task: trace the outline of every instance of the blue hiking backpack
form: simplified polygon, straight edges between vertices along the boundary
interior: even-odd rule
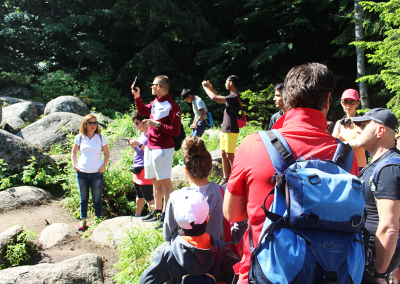
[[[365,204],[365,191],[363,181],[350,173],[353,160],[353,150],[349,145],[345,145],[338,139],[338,145],[332,160],[302,160],[295,161],[288,144],[277,130],[258,132],[267,150],[276,173],[276,185],[273,191],[266,197],[262,208],[265,212],[266,218],[257,247],[254,248],[250,225],[250,247],[252,252],[249,276],[249,283],[277,283],[281,284],[294,283],[305,284],[318,283],[359,284],[362,279],[365,262],[365,248],[362,241],[361,231],[365,222],[364,208]],[[265,205],[268,196],[273,193],[275,198],[268,211]]]

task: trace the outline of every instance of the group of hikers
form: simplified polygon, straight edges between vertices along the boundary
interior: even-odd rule
[[[183,170],[190,186],[172,192],[171,176],[174,151],[174,139],[181,131],[181,109],[169,94],[170,83],[167,76],[161,75],[154,78],[150,88],[155,99],[145,106],[140,95],[140,88],[133,84],[131,89],[137,109],[132,114],[132,121],[142,133],[138,139],[127,139],[136,153],[132,170],[137,199],[136,217],[140,217],[145,202],[152,210],[142,221],[156,221],[156,228],[162,228],[164,238],[170,244],[160,249],[154,261],[141,276],[140,283],[192,283],[196,282],[209,283],[388,283],[391,277],[396,284],[400,278],[396,270],[400,263],[400,249],[397,244],[399,233],[400,209],[400,153],[396,146],[398,120],[390,110],[381,108],[372,109],[362,116],[358,116],[356,110],[360,103],[359,93],[351,88],[341,95],[341,104],[346,115],[330,127],[326,119],[334,91],[334,77],[328,67],[319,63],[309,63],[293,67],[286,76],[284,82],[275,86],[274,102],[281,110],[272,116],[268,130],[249,135],[236,147],[240,127],[237,122],[243,112],[238,91],[238,77],[233,75],[226,78],[225,87],[231,93],[226,96],[217,94],[209,80],[201,82],[205,92],[213,101],[225,105],[219,145],[222,152],[223,178],[220,184],[207,181],[212,167],[212,159],[201,136],[209,125],[211,115],[202,99],[187,89],[182,90],[181,99],[192,104],[195,117],[191,127],[193,133],[182,142]],[[95,116],[89,114],[84,118],[70,157],[76,171],[81,200],[81,225],[77,228],[84,231],[86,224],[88,196],[90,186],[97,218],[102,214],[101,196],[102,174],[108,162],[109,152],[106,139],[100,132]],[[77,163],[76,156],[80,149],[81,154]],[[372,159],[367,164],[367,154]],[[104,163],[100,158],[104,151]]]

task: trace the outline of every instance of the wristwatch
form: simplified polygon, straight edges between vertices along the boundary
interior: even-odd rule
[[[161,124],[162,123],[158,122],[157,121],[156,128],[159,128]]]
[[[141,144],[137,147],[141,148],[143,144]]]
[[[374,278],[377,278],[386,279],[388,275],[387,273],[378,273],[376,269],[375,268],[374,266],[373,271],[372,277]]]

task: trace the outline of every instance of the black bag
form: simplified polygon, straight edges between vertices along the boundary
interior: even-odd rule
[[[185,131],[183,126],[181,123],[181,127],[179,135],[177,137],[173,137],[174,141],[174,145],[175,151],[178,151],[181,147],[183,141],[186,137]]]
[[[132,165],[130,169],[131,172],[135,174],[140,174],[140,172],[145,168],[143,167],[136,167]]]

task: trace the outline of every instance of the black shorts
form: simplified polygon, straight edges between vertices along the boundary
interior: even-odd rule
[[[148,202],[154,200],[153,191],[153,185],[139,185],[135,183],[134,184],[136,193],[138,198],[143,198]]]

